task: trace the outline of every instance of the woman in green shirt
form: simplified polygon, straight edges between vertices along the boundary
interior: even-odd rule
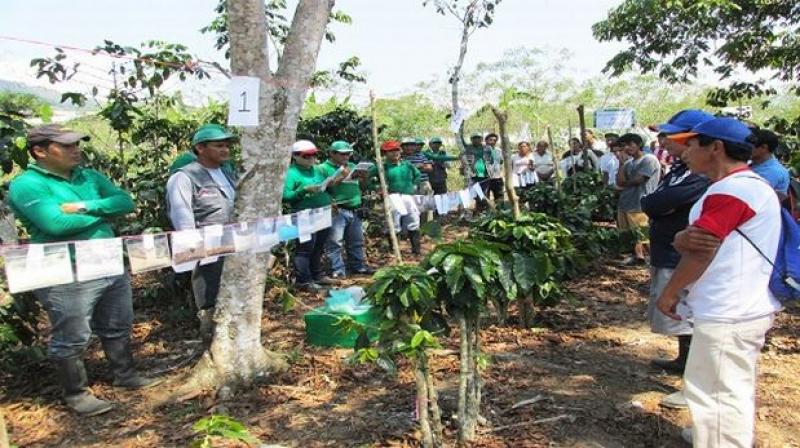
[[[291,206],[292,212],[327,206],[331,204],[331,199],[328,193],[320,188],[326,177],[317,164],[317,156],[318,150],[314,144],[307,140],[299,140],[292,147],[292,162],[287,172],[282,199]],[[326,285],[331,284],[331,280],[322,272],[322,257],[324,252],[325,242],[329,239],[330,227],[313,233],[307,241],[298,243],[295,250],[293,262],[297,287],[307,291],[316,292],[322,289],[320,285]]]
[[[399,142],[393,140],[385,142],[380,148],[385,158],[384,169],[388,192],[392,194],[399,194],[395,198],[402,203],[401,207],[405,208],[406,213],[402,215],[396,210],[392,211],[395,229],[408,236],[412,249],[412,254],[419,255],[421,251],[420,236],[420,213],[413,196],[420,181],[420,171],[409,162],[401,160],[401,150]],[[377,175],[377,168],[374,174]]]

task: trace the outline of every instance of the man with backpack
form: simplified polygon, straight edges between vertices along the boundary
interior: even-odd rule
[[[672,169],[662,178],[656,190],[640,199],[642,210],[650,219],[649,234],[651,246],[650,271],[651,281],[648,308],[648,319],[652,333],[678,337],[678,355],[673,359],[654,359],[651,363],[654,367],[674,374],[683,375],[691,343],[692,326],[687,322],[670,319],[656,308],[656,300],[671,277],[680,259],[680,255],[672,244],[676,234],[686,228],[691,207],[707,190],[709,183],[707,178],[691,172],[681,159],[687,148],[684,144],[668,139],[668,135],[686,132],[696,125],[715,117],[703,111],[690,109],[678,112],[668,122],[657,126],[662,143],[673,159]],[[660,404],[672,408],[683,408],[687,406],[682,390],[664,397]],[[685,297],[685,290],[680,294]]]
[[[657,301],[658,310],[677,320],[693,318],[693,335],[684,376],[684,394],[691,413],[693,426],[683,430],[682,436],[696,447],[753,447],[757,361],[768,330],[781,306],[769,289],[773,263],[779,250],[782,232],[780,204],[771,187],[748,167],[754,140],[749,128],[734,118],[717,118],[696,125],[690,132],[669,136],[674,140],[687,143],[688,148],[682,157],[692,172],[707,176],[713,184],[690,210],[688,227],[676,235],[674,245],[681,258],[673,274]],[[688,289],[686,297],[681,300],[681,291]]]

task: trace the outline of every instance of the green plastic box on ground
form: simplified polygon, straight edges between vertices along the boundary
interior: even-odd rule
[[[356,331],[345,332],[335,325],[339,317],[348,315],[355,321],[368,326],[367,333],[371,341],[375,339],[377,335],[376,329],[379,324],[379,315],[372,307],[353,314],[331,312],[324,306],[315,309],[304,314],[304,318],[306,329],[306,342],[311,345],[326,347],[334,347],[353,348],[358,336]]]

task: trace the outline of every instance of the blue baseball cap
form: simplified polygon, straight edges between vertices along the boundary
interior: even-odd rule
[[[701,123],[714,119],[714,116],[702,110],[688,109],[679,112],[669,119],[667,123],[657,125],[657,130],[666,134],[684,133],[689,131],[696,126]]]
[[[740,121],[736,119],[728,117],[722,117],[703,122],[693,127],[690,132],[681,133],[668,136],[668,138],[679,142],[684,143],[689,139],[696,136],[701,135],[728,142],[752,146],[752,130]]]

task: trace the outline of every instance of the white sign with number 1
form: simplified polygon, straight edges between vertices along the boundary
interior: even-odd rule
[[[256,77],[235,76],[231,78],[229,88],[229,108],[228,125],[233,126],[257,126],[259,123],[259,101],[260,79]]]

